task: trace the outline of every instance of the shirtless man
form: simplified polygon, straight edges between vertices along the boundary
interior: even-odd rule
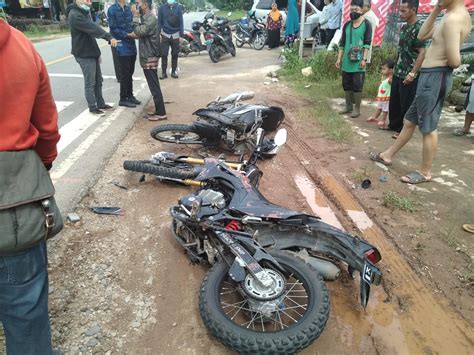
[[[437,132],[437,127],[444,101],[452,86],[452,71],[461,64],[460,48],[471,31],[471,19],[463,0],[438,0],[438,3],[420,29],[418,39],[423,40],[432,39],[432,43],[426,53],[425,59],[421,67],[416,96],[412,104],[405,115],[403,128],[397,140],[388,150],[380,153],[370,152],[370,159],[388,166],[392,164],[392,159],[411,138],[417,125],[423,136],[422,163],[420,169],[402,177],[401,181],[407,183],[414,184],[431,181],[432,164],[437,148],[438,137]],[[436,18],[444,8],[446,12],[439,24],[435,26]]]

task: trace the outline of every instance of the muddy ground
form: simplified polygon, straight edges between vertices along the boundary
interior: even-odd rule
[[[184,123],[192,121],[190,113],[217,96],[240,90],[256,91],[255,100],[284,107],[287,117],[284,125],[289,131],[289,140],[275,159],[259,164],[264,173],[261,185],[261,192],[272,201],[292,209],[321,214],[323,219],[366,238],[380,248],[383,258],[380,265],[384,273],[384,286],[373,288],[369,307],[364,311],[358,301],[358,280],[350,280],[347,276],[328,284],[331,298],[331,315],[324,333],[304,354],[401,354],[414,353],[468,354],[473,348],[472,326],[474,318],[472,286],[473,237],[461,230],[461,223],[473,222],[474,195],[471,163],[474,150],[472,137],[456,138],[451,135],[452,126],[460,124],[461,116],[452,114],[441,129],[440,146],[434,169],[435,181],[412,189],[398,181],[399,177],[418,165],[421,140],[416,136],[387,172],[366,159],[370,150],[379,150],[393,142],[389,134],[378,130],[362,118],[352,120],[354,131],[352,139],[345,143],[335,143],[326,139],[313,117],[307,117],[307,107],[315,101],[301,98],[283,82],[270,82],[265,75],[280,62],[276,51],[241,49],[236,58],[229,57],[214,66],[206,55],[188,57],[181,61],[180,80],[168,79],[162,82],[170,122]],[[151,139],[148,132],[155,124],[140,118],[105,167],[102,176],[76,209],[83,219],[78,224],[68,224],[60,237],[50,243],[50,303],[54,343],[66,354],[88,353],[101,354],[223,354],[229,352],[208,334],[201,321],[198,308],[198,291],[207,267],[191,264],[170,234],[168,209],[182,196],[190,192],[191,188],[161,183],[150,177],[139,183],[140,175],[123,171],[122,164],[125,159],[145,159],[157,151],[178,151],[184,154],[198,154],[188,147],[165,144]],[[383,193],[389,191],[412,200],[417,211],[410,213],[382,206]],[[89,211],[90,206],[121,206],[126,212],[124,216],[98,216]],[[370,178],[373,186],[366,190],[360,188],[360,180]],[[364,114],[371,113],[372,107],[365,107]],[[387,177],[387,182],[378,181],[382,175]]]

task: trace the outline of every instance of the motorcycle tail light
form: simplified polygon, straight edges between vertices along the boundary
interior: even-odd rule
[[[375,264],[381,260],[381,256],[379,252],[375,249],[370,249],[364,254],[367,259],[374,264]]]

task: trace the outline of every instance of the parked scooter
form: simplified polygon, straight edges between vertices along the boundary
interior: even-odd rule
[[[203,281],[199,296],[199,307],[202,319],[209,332],[224,344],[239,353],[271,354],[292,354],[302,350],[320,336],[329,317],[330,304],[328,292],[323,279],[333,280],[339,276],[342,263],[346,264],[351,277],[357,272],[360,276],[360,300],[364,309],[368,303],[371,283],[379,286],[383,273],[374,265],[382,259],[380,253],[375,247],[359,238],[322,222],[318,217],[295,211],[276,205],[265,199],[244,174],[229,168],[226,164],[216,159],[205,159],[205,167],[195,180],[201,183],[201,189],[180,199],[170,211],[172,219],[171,229],[175,238],[184,249],[192,262],[212,265]],[[274,141],[278,144],[286,137],[277,136]],[[262,130],[258,130],[258,143],[263,138]]]
[[[210,30],[210,25],[208,21],[211,17],[206,15],[203,21],[194,21],[192,24],[192,30],[185,30],[180,42],[180,55],[186,56],[190,53],[195,52],[199,53],[207,50],[207,46],[201,39],[201,27],[206,31]]]
[[[265,22],[261,19],[257,19],[254,15],[249,18],[254,20],[254,22],[250,23],[247,17],[242,18],[240,22],[237,24],[235,36],[236,40],[236,46],[240,48],[245,44],[248,44],[252,47],[257,50],[263,49],[267,40],[267,32]]]
[[[236,55],[236,48],[232,40],[232,32],[230,28],[228,18],[222,17],[217,17],[212,23],[210,29],[205,32],[205,37],[209,55],[210,59],[215,63],[219,62],[220,58],[224,55],[228,53],[235,57]],[[231,12],[227,15],[230,16]]]

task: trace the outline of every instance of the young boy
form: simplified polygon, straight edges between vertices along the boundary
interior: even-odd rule
[[[388,119],[389,106],[391,91],[392,77],[393,75],[394,61],[388,60],[381,66],[382,81],[378,89],[378,93],[376,99],[378,106],[375,115],[368,118],[366,122],[376,122],[380,129],[387,129],[388,122],[387,117]],[[381,114],[383,119],[378,120]]]

